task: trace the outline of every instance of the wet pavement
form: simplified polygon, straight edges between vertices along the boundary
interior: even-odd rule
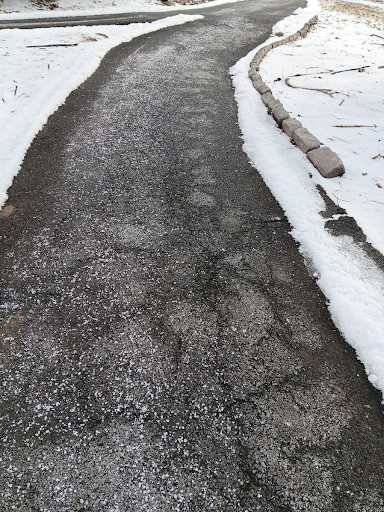
[[[0,510],[45,512],[208,511],[384,511],[384,420],[380,394],[369,385],[363,368],[330,319],[325,300],[305,266],[282,211],[243,152],[228,67],[269,36],[272,25],[299,6],[299,1],[242,2],[200,11],[205,19],[140,37],[111,51],[93,76],[77,90],[51,118],[32,145],[10,192],[4,215],[0,216],[1,237],[0,362]]]

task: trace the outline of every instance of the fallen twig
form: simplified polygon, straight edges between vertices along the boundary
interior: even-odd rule
[[[384,158],[384,155],[381,155],[379,152],[379,154],[371,158],[373,159]]]
[[[371,67],[368,65],[366,66],[360,66],[362,67],[348,69],[336,71],[331,70],[329,71],[322,71],[311,73],[305,73],[292,75],[290,78],[294,77],[307,76],[313,75],[330,74],[334,74],[351,71],[358,70],[356,71],[362,70],[368,67]]]
[[[343,99],[339,105],[340,106],[344,103],[345,99]]]
[[[334,194],[332,192],[332,195],[336,198],[338,202],[337,203],[338,206],[340,206],[339,203],[339,201],[347,202],[349,203],[352,201],[344,200],[338,197]]]
[[[377,126],[375,125],[334,125],[334,127],[345,128],[357,128],[366,127],[377,128]]]
[[[294,88],[307,90],[316,91],[322,92],[332,97],[333,97],[333,94],[337,93],[337,91],[333,91],[333,93],[331,90],[327,89],[312,88],[306,87],[296,86],[290,83],[289,78],[286,78],[285,82],[289,87]]]
[[[369,36],[374,37],[378,37],[384,39],[384,37],[376,34],[372,34]]]
[[[365,66],[361,66],[357,68],[353,68],[344,70],[342,70],[331,72],[331,74],[335,74],[340,73],[351,71],[357,70],[357,71],[370,67],[369,65]]]
[[[75,501],[79,500],[81,497],[82,496],[84,495],[85,491],[83,491],[76,497]]]
[[[36,48],[55,47],[71,47],[76,46],[80,43],[68,43],[66,44],[54,44],[40,45],[36,45],[26,46],[26,48]]]

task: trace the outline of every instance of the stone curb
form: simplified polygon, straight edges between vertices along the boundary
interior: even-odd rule
[[[322,146],[319,140],[308,131],[297,119],[291,118],[289,114],[284,108],[281,102],[275,99],[270,89],[264,82],[259,72],[261,62],[268,52],[274,48],[296,40],[307,35],[312,26],[318,22],[318,17],[314,16],[298,31],[294,34],[277,41],[270,43],[258,50],[251,63],[248,75],[252,82],[254,87],[259,93],[263,102],[278,125],[290,138],[307,156],[310,161],[323,177],[328,178],[340,176],[346,171],[343,163],[339,156],[326,146]]]

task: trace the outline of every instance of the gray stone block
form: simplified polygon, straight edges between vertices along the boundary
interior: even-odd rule
[[[261,80],[261,76],[257,73],[258,74],[253,74],[251,77],[251,79],[255,88],[259,87],[257,86],[265,85],[262,79]]]
[[[258,81],[258,83],[253,82],[253,84],[256,90],[262,95],[268,92],[271,92],[271,89],[262,82],[261,85]]]
[[[262,87],[266,87],[265,86],[264,82],[260,79],[256,79],[256,80],[252,78],[253,79],[251,79],[254,87],[258,92]],[[264,93],[259,93],[262,94]],[[267,90],[266,92],[268,92]]]
[[[281,107],[277,107],[277,108],[272,110],[272,116],[280,128],[282,126],[282,122],[290,117],[288,112],[283,108]]]
[[[293,139],[296,145],[305,153],[307,153],[312,150],[316,149],[320,147],[320,141],[314,136],[305,128],[297,128],[293,133]]]
[[[294,118],[290,118],[286,120],[285,119],[283,123],[282,124],[283,131],[291,138],[292,138],[294,131],[302,127],[302,126],[301,122]]]
[[[261,96],[261,98],[264,104],[268,107],[268,103],[273,100],[274,100],[274,97],[271,92],[267,92]]]
[[[255,71],[252,73],[252,81],[258,81],[256,80],[262,81],[261,75],[252,68],[251,68],[250,72],[251,70]]]
[[[345,168],[343,163],[339,156],[328,147],[324,146],[317,149],[310,151],[307,155],[309,159],[323,177],[327,178],[331,178],[335,177],[340,176],[345,173]]]
[[[259,71],[259,64],[254,60],[256,59],[252,60],[250,67],[250,70],[253,70],[257,72]]]
[[[270,110],[276,110],[279,108],[284,108],[284,107],[280,101],[276,99],[272,99],[274,100],[269,101],[267,105]]]
[[[258,74],[256,70],[255,70],[252,66],[248,72],[248,75],[251,79],[254,75],[256,77]]]

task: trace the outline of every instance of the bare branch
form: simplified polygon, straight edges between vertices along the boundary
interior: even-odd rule
[[[296,86],[290,83],[289,78],[285,78],[287,79],[285,81],[288,86],[292,88],[309,90],[313,91],[317,91],[322,92],[332,97],[334,96],[332,95],[338,92],[336,91],[332,91],[328,89],[312,88],[306,87]]]

